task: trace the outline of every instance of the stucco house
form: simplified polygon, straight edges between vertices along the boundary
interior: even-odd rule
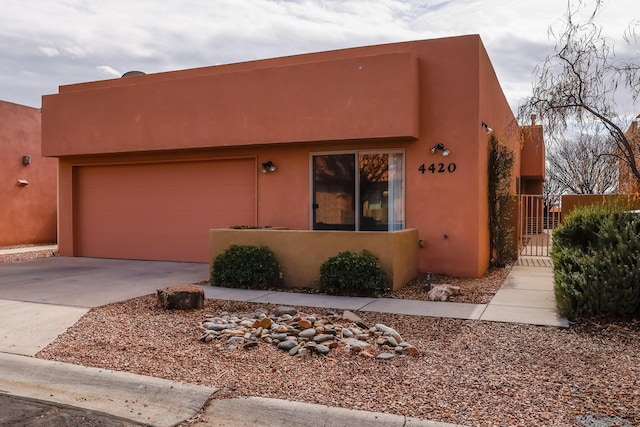
[[[479,36],[471,35],[355,48],[156,74],[131,73],[120,79],[60,86],[59,93],[43,96],[42,125],[42,154],[59,159],[59,247],[60,255],[204,262],[210,261],[208,230],[233,226],[282,227],[290,230],[389,233],[413,230],[417,270],[468,276],[481,276],[490,264],[487,189],[488,140],[491,132],[516,152],[513,190],[519,186],[521,166],[527,165],[527,186],[544,179],[544,150],[534,151],[534,158],[522,158],[522,147],[528,147],[527,134],[516,123]]]
[[[632,173],[629,166],[622,160],[619,161],[619,194],[625,194],[632,195],[638,198],[640,191],[640,185]],[[637,155],[640,150],[640,115],[637,115],[626,130],[625,134],[636,153],[636,163],[640,168],[640,156]]]
[[[41,111],[37,109],[0,100],[0,246],[45,243],[55,243],[57,231],[56,215],[57,207],[56,187],[57,173],[57,159],[41,157]]]

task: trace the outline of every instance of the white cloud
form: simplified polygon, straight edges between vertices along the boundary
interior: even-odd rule
[[[46,56],[50,57],[54,57],[59,55],[60,53],[57,48],[51,47],[45,47],[41,46],[37,48],[40,52]]]
[[[83,47],[77,45],[75,46],[68,46],[64,48],[64,52],[69,56],[72,58],[83,58],[89,56],[89,55]]]
[[[3,12],[0,17],[0,93],[11,101],[39,107],[41,94],[56,92],[59,85],[114,77],[117,70],[137,69],[150,73],[373,44],[480,33],[510,104],[514,107],[531,90],[531,73],[535,65],[552,51],[554,42],[548,36],[549,26],[558,23],[566,8],[566,1],[550,0],[525,1],[517,0],[217,0],[162,0],[115,0],[96,2],[83,0],[3,2]],[[637,0],[608,0],[600,18],[607,25],[603,33],[620,40],[625,28],[632,19],[629,12],[637,9]],[[26,72],[36,73],[28,82],[15,81]]]
[[[122,73],[107,65],[103,65],[95,67],[104,74],[110,77],[121,77]]]

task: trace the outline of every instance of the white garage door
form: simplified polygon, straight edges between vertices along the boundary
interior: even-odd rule
[[[133,259],[208,262],[208,230],[214,228],[225,228],[235,225],[256,225],[256,168],[254,159],[233,159],[227,160],[138,164],[76,167],[74,171],[74,255],[79,256]]]

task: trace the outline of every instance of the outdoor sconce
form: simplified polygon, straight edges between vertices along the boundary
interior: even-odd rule
[[[485,129],[486,133],[490,133],[494,131],[493,130],[491,127],[490,128],[486,122],[482,121],[481,126]]]
[[[25,186],[29,185],[29,182],[28,181],[23,179],[19,179],[18,181],[18,185],[21,186]]]
[[[30,164],[31,162],[31,157],[27,155],[24,155],[22,158],[22,164],[25,165],[25,166]]]
[[[447,156],[450,154],[450,151],[447,149],[445,147],[442,143],[438,143],[438,144],[434,146],[431,148],[431,152],[435,154],[438,150],[441,150],[442,151],[442,155],[446,157]]]
[[[270,161],[270,160],[266,162],[261,164],[262,168],[262,172],[265,173],[275,172],[277,169],[275,165],[272,161]]]

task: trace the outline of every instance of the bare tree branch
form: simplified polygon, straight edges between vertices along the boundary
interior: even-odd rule
[[[568,130],[605,129],[610,137],[602,141],[612,149],[607,154],[620,157],[634,178],[640,182],[639,157],[639,147],[630,141],[621,126],[624,118],[617,113],[616,96],[632,97],[634,108],[639,109],[640,91],[640,67],[637,60],[626,60],[616,57],[613,44],[602,35],[602,28],[596,22],[604,1],[569,0],[563,26],[559,32],[550,29],[550,34],[559,34],[554,53],[535,69],[535,79],[532,94],[519,109],[519,120],[524,121],[533,113],[539,117],[547,133],[559,141],[564,141],[563,134]],[[638,48],[640,20],[631,22],[623,37],[629,47],[636,50],[636,59],[640,57]],[[581,14],[590,4],[592,8],[586,20],[580,21]]]
[[[607,142],[606,138],[599,135],[587,134],[581,134],[579,137],[562,141],[551,146],[547,153],[547,182],[548,189],[552,189],[558,194],[604,194],[616,192],[618,188],[618,158],[609,154],[611,142]]]

